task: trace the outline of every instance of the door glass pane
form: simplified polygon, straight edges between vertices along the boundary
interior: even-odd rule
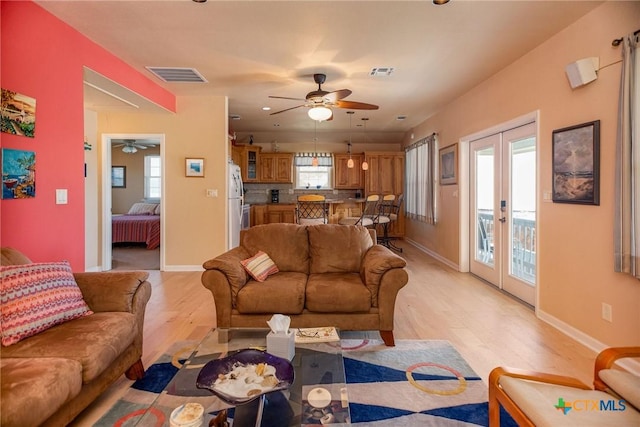
[[[511,222],[510,226],[512,246],[510,268],[510,274],[530,284],[535,284],[536,260],[536,184],[535,180],[536,174],[536,162],[535,137],[521,140],[511,143],[511,205],[510,214]]]
[[[484,149],[476,151],[476,180],[475,178],[476,186],[475,192],[476,196],[476,224],[477,242],[475,254],[475,259],[480,262],[493,266],[494,264],[494,207],[494,163],[495,155],[493,146]]]

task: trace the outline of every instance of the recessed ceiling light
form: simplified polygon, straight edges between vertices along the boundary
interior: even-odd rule
[[[397,120],[401,121],[406,119],[408,117],[405,115],[400,115],[396,117],[396,121]]]
[[[234,115],[231,115],[228,117],[232,120],[240,120],[241,118],[241,116],[236,114],[232,114]]]
[[[387,76],[391,75],[394,70],[394,67],[375,67],[371,69],[370,74],[372,76]]]
[[[271,109],[271,107],[265,106],[261,108],[263,109],[261,110],[266,111],[270,111]]]

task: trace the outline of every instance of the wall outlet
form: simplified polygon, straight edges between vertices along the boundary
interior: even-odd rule
[[[609,304],[603,302],[602,305],[602,318],[607,321],[612,322],[612,306]]]
[[[339,191],[338,193],[338,190],[334,189],[333,191],[333,195],[338,195]]]
[[[294,190],[292,189],[288,189],[288,193],[289,195],[293,195],[294,194]]]

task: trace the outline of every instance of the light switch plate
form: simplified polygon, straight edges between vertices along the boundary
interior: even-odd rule
[[[68,196],[67,189],[56,189],[56,204],[67,204],[68,202]]]

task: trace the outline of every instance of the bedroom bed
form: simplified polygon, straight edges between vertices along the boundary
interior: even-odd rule
[[[158,205],[135,203],[126,215],[112,215],[112,243],[124,243],[122,242],[142,243],[146,244],[147,249],[151,250],[160,247],[160,215],[154,213],[159,211]],[[151,206],[140,206],[142,205],[153,205]]]

